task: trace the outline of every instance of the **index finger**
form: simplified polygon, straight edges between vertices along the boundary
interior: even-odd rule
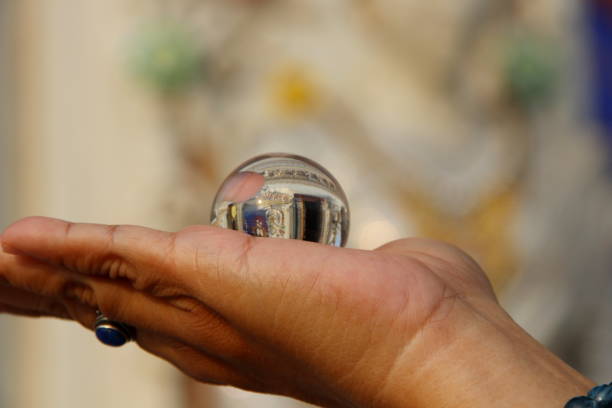
[[[2,235],[2,249],[8,253],[32,257],[41,261],[62,267],[74,272],[116,279],[128,279],[136,289],[144,290],[162,282],[169,284],[176,283],[176,278],[167,266],[172,260],[174,249],[174,234],[142,227],[73,223],[45,217],[30,217],[21,220],[8,227]]]

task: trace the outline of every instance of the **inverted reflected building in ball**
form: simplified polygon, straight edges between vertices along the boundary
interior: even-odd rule
[[[245,232],[253,236],[295,239],[315,242],[342,247],[346,244],[349,230],[349,210],[347,198],[338,181],[325,169],[316,162],[297,155],[276,153],[258,156],[247,161],[234,170],[223,183],[214,200],[211,217],[212,224],[221,227]]]

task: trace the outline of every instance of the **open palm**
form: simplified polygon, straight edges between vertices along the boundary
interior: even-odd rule
[[[421,407],[440,384],[439,368],[452,369],[471,353],[470,346],[488,338],[492,345],[481,344],[480,354],[489,358],[509,358],[502,345],[513,341],[538,348],[500,308],[485,276],[472,259],[451,246],[425,240],[409,239],[392,242],[374,251],[335,248],[306,242],[255,237],[214,227],[194,226],[173,234],[141,227],[76,224],[36,216],[16,223],[3,233],[0,261],[0,311],[29,315],[49,315],[77,320],[86,327],[93,328],[96,308],[113,320],[124,322],[137,328],[136,340],[142,348],[171,362],[187,374],[200,381],[289,396],[329,407]],[[508,366],[521,368],[521,358]],[[576,374],[567,367],[567,376]]]

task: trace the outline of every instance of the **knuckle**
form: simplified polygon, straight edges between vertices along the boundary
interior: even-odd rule
[[[192,328],[192,333],[203,333],[208,337],[212,333],[218,333],[222,331],[226,328],[226,323],[215,313],[207,309],[201,305],[194,305],[194,307],[188,305],[189,309],[182,309],[188,312],[186,319],[187,325]]]
[[[248,268],[250,261],[251,254],[253,253],[256,245],[257,239],[252,236],[244,233],[241,237],[241,241],[239,247],[239,257],[238,257],[240,264]]]
[[[221,273],[224,267],[241,276],[245,276],[249,274],[252,266],[252,260],[255,249],[258,243],[257,238],[247,234],[236,234],[232,239],[227,242],[222,242],[219,249],[217,268],[218,273]]]
[[[65,221],[64,224],[64,239],[66,239],[66,240],[73,234],[74,230],[74,227],[77,225],[74,223],[69,221]]]
[[[44,265],[32,260],[23,258],[24,259],[18,259],[13,271],[5,275],[8,285],[33,293],[45,296],[57,297],[62,295],[63,289],[68,281],[68,277],[62,271],[50,270]]]
[[[108,243],[109,249],[112,249],[112,247],[117,240],[119,234],[122,232],[123,228],[121,225],[108,225],[106,227],[108,238]]]
[[[79,323],[84,327],[88,329],[92,329],[94,325],[96,317],[94,309],[84,306],[76,301],[64,300],[64,306],[69,317]]]
[[[93,272],[98,275],[106,276],[111,279],[124,279],[133,280],[137,277],[134,270],[128,262],[121,258],[113,255],[108,255],[100,260],[97,268]]]
[[[79,282],[69,281],[65,283],[62,289],[62,296],[68,300],[72,300],[87,305],[91,307],[96,307],[97,302],[95,294],[93,290],[88,286]]]
[[[177,233],[176,244],[178,252],[186,251],[192,256],[184,258],[191,261],[191,265],[186,265],[189,270],[196,272],[207,271],[214,277],[220,278],[226,272],[244,272],[249,270],[251,255],[257,245],[256,238],[244,233],[225,229],[213,226],[190,226]]]

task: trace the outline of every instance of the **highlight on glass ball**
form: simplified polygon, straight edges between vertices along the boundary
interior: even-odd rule
[[[254,157],[242,164],[228,176],[221,186],[214,200],[211,216],[212,225],[245,232],[253,236],[294,239],[316,242],[340,247],[346,245],[349,229],[349,209],[346,196],[337,180],[322,166],[311,160],[297,155],[276,153]]]

